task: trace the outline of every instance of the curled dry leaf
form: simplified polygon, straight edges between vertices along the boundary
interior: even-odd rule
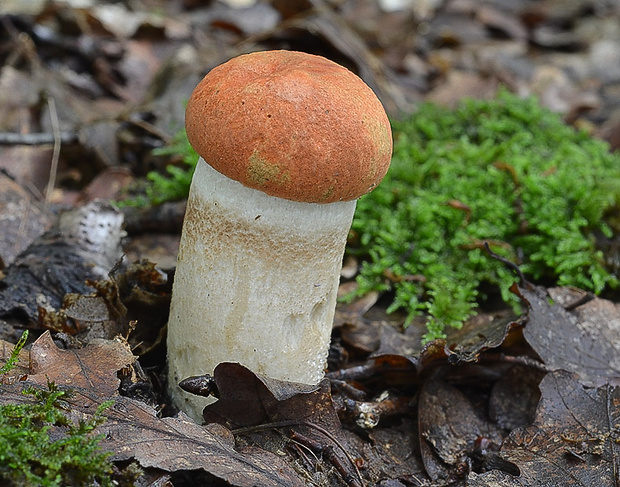
[[[299,451],[294,445],[301,444],[314,453],[314,459],[307,465],[309,461],[304,452],[300,457],[306,461],[307,475],[320,470],[328,469],[337,471],[340,478],[348,479],[350,486],[361,486],[361,475],[357,466],[358,461],[363,463],[359,453],[362,448],[359,438],[342,428],[333,404],[328,380],[323,380],[319,385],[315,386],[272,379],[256,375],[251,371],[238,363],[221,363],[216,368],[213,376],[219,392],[218,401],[205,407],[203,414],[206,422],[249,427],[232,430],[235,434],[251,434],[252,444],[281,455],[281,447],[274,446],[282,442],[282,437],[272,431],[277,428],[284,428],[292,440],[293,457],[281,456],[283,461],[289,461],[300,456]],[[325,461],[329,466],[318,466]]]
[[[522,327],[522,320],[513,316],[499,316],[485,315],[481,314],[473,317],[468,320],[461,329],[450,332],[447,341],[447,345],[452,360],[456,359],[460,362],[470,362],[477,361],[479,354],[483,351],[498,347],[505,341],[509,333],[513,332]]]
[[[207,423],[215,422],[236,427],[257,425],[263,423],[286,420],[299,421],[309,420],[328,421],[330,426],[340,425],[331,403],[328,381],[324,381],[318,386],[282,381],[257,375],[242,365],[235,363],[221,363],[216,367],[213,377],[217,385],[220,397],[218,401],[206,407],[203,414]]]

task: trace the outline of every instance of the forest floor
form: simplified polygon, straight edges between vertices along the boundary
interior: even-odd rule
[[[233,363],[220,367],[214,376],[221,398],[205,412],[205,426],[176,415],[165,394],[165,328],[185,202],[181,201],[146,210],[118,210],[109,204],[151,172],[181,161],[152,153],[170,143],[183,125],[185,103],[196,84],[210,69],[239,54],[263,49],[289,49],[322,55],[354,70],[375,92],[393,120],[404,118],[425,100],[452,107],[464,98],[493,98],[502,86],[522,96],[536,95],[540,104],[561,115],[566,123],[608,142],[612,151],[620,149],[620,3],[616,0],[245,0],[148,0],[124,2],[4,0],[0,8],[0,245],[3,273],[0,306],[0,362],[5,362],[25,329],[31,334],[15,368],[0,375],[0,405],[33,402],[21,393],[25,385],[47,386],[50,381],[75,393],[63,403],[71,422],[92,418],[96,407],[111,400],[96,431],[103,434],[100,447],[111,454],[115,480],[129,484],[133,467],[140,466],[139,486],[189,485],[510,486],[620,486],[620,309],[617,303],[574,288],[544,288],[523,282],[513,288],[524,304],[519,317],[503,309],[485,311],[443,340],[420,346],[421,328],[402,329],[402,315],[387,315],[382,297],[374,294],[338,308],[327,379],[316,389],[272,383]],[[66,435],[65,426],[54,425],[50,436]],[[0,476],[7,471],[0,454]]]

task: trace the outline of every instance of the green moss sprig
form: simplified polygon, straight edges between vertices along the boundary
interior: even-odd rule
[[[13,348],[10,355],[6,361],[5,364],[0,367],[0,375],[6,374],[12,370],[17,364],[19,360],[19,355],[21,351],[26,344],[29,334],[28,330],[24,330],[18,341]]]

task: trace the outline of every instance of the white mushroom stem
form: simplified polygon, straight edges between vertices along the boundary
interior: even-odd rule
[[[186,393],[174,385],[184,378],[213,372],[216,365],[222,362],[239,362],[256,373],[279,379],[310,384],[317,384],[323,376],[330,340],[342,259],[356,204],[356,200],[323,204],[295,202],[271,196],[243,185],[222,175],[200,159],[192,182],[181,241],[173,291],[168,336],[169,378],[174,402],[196,420],[202,419],[202,409],[210,400]]]

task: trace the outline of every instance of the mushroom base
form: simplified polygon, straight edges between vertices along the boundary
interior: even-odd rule
[[[202,420],[202,408],[211,401],[184,392],[177,385],[180,380],[190,376],[213,373],[215,366],[222,362],[239,362],[255,372],[272,378],[315,385],[322,379],[329,347],[343,254],[356,203],[351,201],[322,204],[296,202],[266,195],[221,175],[200,159],[191,186],[180,246],[172,298],[168,332],[169,389],[176,405],[194,419]]]

